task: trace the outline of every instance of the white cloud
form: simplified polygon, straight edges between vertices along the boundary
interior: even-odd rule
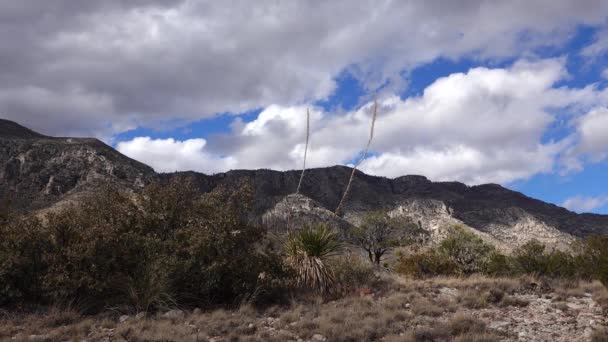
[[[608,156],[608,126],[608,107],[595,107],[585,114],[579,117],[573,121],[576,131],[569,138],[572,142],[571,146],[564,154],[561,161],[565,166],[565,171],[568,172],[582,170],[586,161],[597,162],[605,160]],[[608,101],[604,104],[608,105]]]
[[[603,78],[608,80],[608,68],[605,68],[602,72],[602,74],[601,74]]]
[[[532,62],[520,61],[508,68],[474,68],[465,73],[453,74],[435,81],[425,89],[422,95],[403,100],[394,96],[380,99],[375,138],[372,144],[373,155],[362,164],[362,170],[374,174],[392,177],[416,173],[428,176],[434,180],[458,180],[468,183],[505,183],[554,170],[556,157],[573,143],[570,137],[557,141],[542,141],[548,127],[572,111],[576,112],[602,101],[603,92],[591,87],[576,89],[552,86],[567,76],[564,59],[551,59]],[[250,168],[295,169],[300,168],[303,151],[306,107],[272,105],[263,110],[255,120],[246,124],[237,119],[233,125],[231,133],[211,138],[205,148],[206,154],[230,156],[234,168]],[[372,103],[368,103],[356,111],[341,114],[321,112],[317,107],[311,110],[312,133],[308,164],[312,167],[349,163],[361,152],[368,137]],[[199,163],[198,171],[209,172],[204,163]],[[568,113],[554,115],[555,107]]]
[[[321,2],[264,0],[256,1],[219,1],[205,2],[190,0],[166,1],[74,1],[0,0],[0,32],[2,64],[0,71],[0,116],[16,120],[49,134],[69,134],[76,130],[84,135],[94,134],[100,129],[118,133],[135,124],[151,126],[151,122],[180,118],[188,120],[209,117],[218,112],[241,112],[276,104],[286,107],[325,98],[335,89],[334,78],[345,70],[351,71],[368,87],[373,88],[389,80],[389,88],[403,83],[400,74],[440,57],[458,59],[465,57],[484,60],[525,55],[537,47],[564,43],[578,24],[599,25],[608,18],[608,2],[595,0],[489,1],[396,1],[342,0]],[[48,99],[45,95],[56,93],[65,99],[62,106],[44,106]],[[40,97],[32,97],[27,89],[38,89]]]
[[[138,137],[129,141],[117,143],[117,150],[130,157],[146,163],[152,167],[158,172],[167,172],[191,170],[204,170],[210,173],[229,170],[236,165],[235,160],[230,157],[223,158],[209,154],[204,149],[207,142],[203,139],[191,139],[183,141],[176,141],[173,139],[152,139],[148,137]]]
[[[603,206],[608,203],[608,196],[591,197],[579,196],[575,196],[565,200],[562,206],[570,210],[578,212],[590,212],[594,210]]]
[[[579,147],[583,152],[591,154],[595,160],[601,160],[607,157],[608,151],[608,108],[604,107],[594,109],[584,116],[578,121],[578,132],[581,138],[579,145]]]

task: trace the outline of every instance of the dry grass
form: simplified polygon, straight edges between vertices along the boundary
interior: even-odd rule
[[[312,338],[316,334],[324,335],[329,341],[364,341],[371,340],[396,341],[497,341],[506,337],[487,327],[492,317],[484,315],[488,307],[497,310],[511,310],[509,306],[524,306],[528,304],[521,293],[527,293],[530,280],[490,279],[481,277],[461,278],[438,278],[434,280],[411,280],[393,277],[393,283],[386,281],[386,288],[373,295],[360,296],[352,294],[340,299],[328,301],[319,296],[296,299],[289,305],[257,309],[246,305],[237,310],[219,309],[207,312],[195,311],[186,313],[180,318],[165,318],[161,314],[138,318],[131,316],[122,323],[119,314],[114,312],[94,317],[83,316],[73,310],[56,308],[31,314],[19,314],[0,312],[0,340],[27,341],[30,335],[44,336],[50,341],[76,340],[159,341],[206,341],[211,338],[221,336],[224,341],[282,341]],[[567,311],[567,305],[557,297],[571,298],[577,294],[593,295],[595,299],[608,298],[608,291],[594,283],[581,283],[575,284],[552,284],[556,292],[550,294],[554,307]],[[606,341],[607,331],[601,329],[594,332],[594,341]]]
[[[608,328],[600,328],[602,329],[598,329],[593,332],[591,338],[591,342],[608,342]]]

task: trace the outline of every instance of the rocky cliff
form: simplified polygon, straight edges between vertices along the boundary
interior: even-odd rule
[[[203,194],[220,185],[235,187],[244,178],[253,185],[255,192],[254,208],[257,219],[278,229],[289,220],[312,221],[327,220],[340,227],[357,224],[365,212],[372,210],[387,209],[394,215],[406,216],[437,237],[443,236],[446,226],[460,224],[501,246],[511,247],[535,238],[554,245],[566,244],[574,238],[595,234],[608,234],[608,215],[577,214],[560,207],[537,200],[495,184],[471,186],[455,182],[432,182],[422,176],[404,176],[392,179],[367,175],[357,171],[351,194],[346,202],[344,218],[332,214],[342,195],[351,171],[349,167],[339,166],[307,170],[301,190],[301,196],[287,196],[294,193],[299,179],[299,171],[238,170],[210,175],[193,172],[182,172],[167,174],[157,174],[147,166],[123,155],[96,139],[46,137],[7,120],[0,120],[0,195],[13,197],[16,204],[24,210],[45,208],[67,199],[73,199],[109,184],[135,190],[154,180],[166,181],[171,180],[186,181]]]
[[[0,119],[0,197],[9,197],[17,208],[27,210],[44,208],[70,198],[94,191],[109,184],[127,188],[135,188],[143,186],[145,182],[156,175],[150,167],[126,157],[107,145],[96,139],[84,138],[63,138],[49,137],[39,134],[10,121]]]

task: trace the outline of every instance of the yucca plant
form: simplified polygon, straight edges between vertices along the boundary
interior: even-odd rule
[[[318,226],[313,228],[309,227],[299,230],[290,235],[285,245],[285,249],[288,263],[296,270],[298,285],[323,294],[330,293],[335,284],[335,276],[331,267],[328,262],[329,258],[339,252],[342,246],[334,232],[325,226]]]

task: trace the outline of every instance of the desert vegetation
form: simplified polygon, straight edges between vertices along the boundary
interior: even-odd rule
[[[342,240],[332,226],[297,227],[283,237],[270,239],[263,226],[251,220],[252,189],[246,182],[232,189],[220,188],[199,196],[188,183],[151,184],[138,194],[108,188],[97,195],[46,214],[26,215],[11,211],[8,205],[0,206],[0,339],[61,341],[74,340],[177,341],[187,340],[334,341],[493,341],[542,338],[538,330],[523,329],[516,319],[522,315],[558,321],[553,329],[569,337],[583,332],[588,339],[604,342],[608,293],[608,237],[591,237],[576,244],[570,252],[551,249],[533,240],[507,255],[464,228],[452,227],[447,237],[436,244],[428,243],[420,226],[382,212],[370,212]]]

